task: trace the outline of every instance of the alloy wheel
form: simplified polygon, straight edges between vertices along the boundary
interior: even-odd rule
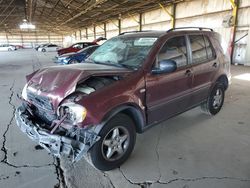
[[[104,158],[108,161],[112,161],[120,159],[125,153],[128,148],[130,140],[129,134],[128,130],[124,127],[120,126],[116,127],[115,127],[111,130],[108,133],[104,138],[102,144],[102,154]]]

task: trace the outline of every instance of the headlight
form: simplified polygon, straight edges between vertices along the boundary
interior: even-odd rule
[[[28,99],[27,94],[27,83],[26,83],[22,91],[22,97],[25,101],[26,100]]]
[[[58,60],[62,62],[67,63],[68,61],[68,57],[67,56],[65,57],[59,57]]]
[[[72,103],[64,103],[66,104],[62,104],[58,109],[57,113],[59,117],[63,117],[66,113],[67,115],[67,117],[66,118],[72,122],[74,124],[76,124],[82,122],[85,118],[87,114],[87,112],[86,108],[78,104]]]

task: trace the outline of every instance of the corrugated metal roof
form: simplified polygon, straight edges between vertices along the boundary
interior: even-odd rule
[[[51,31],[64,32],[69,32],[73,30],[93,25],[104,22],[110,19],[117,19],[121,17],[124,18],[129,14],[142,13],[150,10],[159,8],[159,3],[166,5],[175,2],[184,1],[182,0],[0,0],[0,30],[18,29],[19,25],[24,18],[31,22],[37,26],[37,28]]]

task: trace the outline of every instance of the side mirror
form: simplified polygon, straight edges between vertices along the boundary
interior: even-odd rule
[[[156,67],[152,69],[152,74],[156,74],[169,73],[173,72],[177,69],[177,65],[175,61],[174,60],[166,59],[167,60],[163,60],[159,61],[159,67],[156,68]]]

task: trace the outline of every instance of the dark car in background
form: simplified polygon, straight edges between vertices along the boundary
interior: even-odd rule
[[[84,61],[85,61],[85,59],[89,57],[99,46],[100,45],[92,45],[94,46],[90,46],[81,50],[77,52],[75,52],[64,54],[58,57],[55,57],[55,63],[62,64],[71,64],[80,63]]]
[[[118,167],[128,159],[134,147],[136,139],[136,133],[141,133],[158,123],[198,106],[207,114],[214,115],[220,111],[223,105],[225,92],[229,85],[230,75],[230,63],[220,44],[221,40],[219,34],[210,29],[202,28],[195,29],[189,28],[178,28],[167,31],[152,31],[124,33],[107,41],[91,54],[85,63],[63,66],[55,66],[41,69],[27,76],[27,82],[22,93],[23,103],[16,111],[16,118],[17,124],[26,135],[57,157],[67,156],[75,162],[84,157],[96,167],[101,170],[110,170]]]
[[[102,37],[100,37],[91,42],[82,42],[76,43],[66,48],[59,49],[57,52],[58,54],[58,56],[68,53],[73,52],[78,52],[80,50],[90,46],[97,45],[99,44],[97,43],[103,40],[106,40],[106,38]]]

